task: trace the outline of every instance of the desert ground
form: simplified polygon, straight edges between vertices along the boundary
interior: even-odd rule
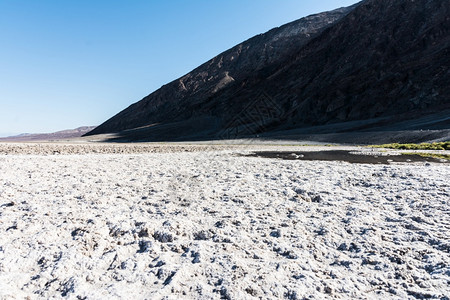
[[[417,161],[373,163],[360,163],[341,161],[302,160],[297,152],[343,150],[374,156],[398,155],[398,151],[342,146],[328,147],[320,146],[260,145],[126,144],[0,143],[0,299],[215,299],[380,299],[450,299],[450,164],[436,161]],[[293,159],[251,156],[255,151],[292,152]]]

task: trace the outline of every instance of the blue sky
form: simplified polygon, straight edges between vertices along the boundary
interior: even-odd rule
[[[200,0],[133,1],[105,0],[66,0],[0,0],[0,136],[24,133],[50,132],[88,125],[97,125],[167,83],[185,74],[199,65],[231,47],[253,36],[307,15],[353,4],[359,1],[351,0],[234,0],[222,1]]]

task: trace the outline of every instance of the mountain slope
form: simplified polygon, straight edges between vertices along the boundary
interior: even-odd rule
[[[323,124],[330,122],[356,120],[407,113],[433,111],[444,106],[449,108],[450,94],[450,4],[444,0],[372,0],[365,2],[358,7],[346,18],[328,30],[297,53],[296,59],[283,65],[265,85],[269,89],[274,90],[274,98],[282,98],[294,93],[298,95],[296,101],[300,100],[297,106],[293,105],[292,113],[288,119],[308,124]]]
[[[408,120],[450,109],[450,6],[447,0],[366,0],[356,6],[314,16],[291,23],[249,40],[229,50],[180,79],[169,84],[118,114],[88,134],[125,131],[123,135],[130,139],[143,140],[164,140],[202,138],[232,138],[282,130],[361,120],[379,120],[368,125],[363,122],[358,127],[345,130],[365,130],[383,125],[387,128],[399,120]],[[449,120],[438,126],[450,129]]]
[[[156,123],[180,120],[186,117],[186,104],[191,110],[199,104],[204,104],[212,98],[217,97],[224,88],[232,86],[244,86],[250,77],[264,72],[267,67],[275,69],[285,57],[291,55],[327,27],[339,20],[353,8],[351,7],[338,9],[333,11],[314,15],[295,21],[252,38],[224,52],[182,77],[162,87],[158,90],[129,107],[99,126],[89,134],[110,133]]]
[[[31,134],[27,133],[14,136],[0,138],[0,142],[14,142],[37,141],[42,141],[67,139],[80,137],[85,134],[93,130],[96,126],[84,126],[79,128],[66,130],[50,133],[43,133]]]

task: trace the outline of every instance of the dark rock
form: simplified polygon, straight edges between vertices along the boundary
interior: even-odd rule
[[[335,265],[339,266],[343,266],[347,268],[350,268],[350,265],[353,263],[350,261],[346,261],[342,260],[340,261],[336,261],[329,265],[333,266]]]
[[[199,252],[191,251],[191,257],[193,257],[192,263],[194,264],[199,263],[200,263],[200,254]]]
[[[323,227],[319,228],[321,229],[315,231],[316,234],[320,236],[323,236],[327,234],[328,232],[328,230]]]
[[[232,300],[231,296],[226,288],[227,287],[222,286],[220,290],[220,297],[221,295],[220,299]]]
[[[75,291],[75,280],[74,278],[70,278],[70,279],[63,283],[59,289],[60,292],[61,290],[61,296],[63,297],[67,297],[70,293],[74,293]]]
[[[373,260],[369,258],[363,258],[362,263],[360,264],[365,265],[372,265],[374,266],[380,264],[381,262]]]
[[[284,65],[283,61],[292,55],[328,27],[339,20],[351,10],[351,8],[343,8],[334,11],[310,16],[274,29],[265,34],[256,36],[226,51],[184,76],[166,85],[118,114],[92,131],[88,135],[110,132],[117,132],[156,123],[160,123],[163,127],[158,127],[157,131],[163,132],[166,137],[171,136],[175,138],[186,133],[192,134],[199,129],[203,131],[216,127],[216,133],[232,120],[234,113],[242,110],[246,103],[240,100],[228,103],[230,93],[234,94],[236,90],[245,90],[261,82],[264,77],[276,71],[278,67]],[[165,126],[172,123],[181,130],[191,117],[195,119],[190,129],[171,133],[173,125]],[[142,139],[148,137],[149,132],[144,132],[146,128],[140,128],[144,130],[137,133]],[[246,95],[240,95],[241,100]]]
[[[215,223],[215,227],[220,228],[224,228],[225,226],[224,222],[222,221],[218,221]]]
[[[166,263],[164,261],[160,260],[159,259],[155,265],[151,264],[148,266],[151,268],[159,267],[158,268],[164,265],[166,265]]]
[[[418,291],[408,290],[407,289],[407,294],[417,299],[428,299],[435,298],[432,294],[419,292]],[[442,299],[444,299],[443,297]]]
[[[143,228],[145,229],[140,230],[138,234],[139,237],[149,237],[149,233],[147,228]]]
[[[351,243],[348,249],[348,251],[357,253],[361,252],[361,248],[356,244],[355,243]]]
[[[291,300],[295,300],[299,299],[298,295],[297,295],[296,291],[290,290],[284,294],[284,298],[287,299]]]
[[[312,202],[317,203],[321,202],[322,201],[322,197],[320,195],[316,195],[312,197],[311,200]]]
[[[254,297],[256,297],[258,294],[256,290],[250,287],[247,287],[245,290],[245,292]]]
[[[291,250],[287,250],[280,247],[274,247],[273,250],[274,251],[281,255],[281,256],[285,257],[289,259],[297,259],[298,257],[295,253],[295,252]]]
[[[166,243],[173,242],[174,238],[173,238],[172,234],[164,232],[157,231],[153,234],[153,238],[158,241],[162,243]]]
[[[152,244],[151,241],[144,240],[140,240],[138,246],[139,244],[139,250],[136,252],[141,253],[149,252],[148,251],[152,248]]]
[[[11,226],[6,229],[6,231],[13,230],[17,230],[18,228],[16,224],[15,224]]]
[[[79,236],[83,236],[87,231],[85,229],[79,228],[77,228],[71,232],[71,236],[74,238],[78,237]]]
[[[172,279],[176,273],[175,271],[172,271],[167,277],[163,283],[163,285],[168,285],[172,280]]]
[[[248,137],[270,132],[293,129],[308,133],[308,127],[322,125],[321,132],[353,131],[384,128],[433,129],[449,128],[447,117],[450,110],[450,46],[450,7],[447,0],[366,0],[354,6],[307,17],[280,27],[246,41],[221,54],[182,77],[168,84],[114,116],[88,134],[119,133],[117,140],[169,140]],[[357,120],[341,130],[330,124]],[[418,117],[435,116],[428,122],[414,122]]]
[[[277,238],[281,237],[281,231],[279,229],[272,231],[270,234],[270,236]]]
[[[346,243],[342,243],[337,249],[337,250],[342,251],[347,251],[348,249]]]
[[[155,275],[158,279],[163,280],[163,285],[169,285],[176,273],[175,271],[170,271],[163,269],[165,268],[159,268]]]
[[[211,234],[210,232],[205,230],[201,230],[201,231],[194,233],[194,240],[207,240],[211,239]]]

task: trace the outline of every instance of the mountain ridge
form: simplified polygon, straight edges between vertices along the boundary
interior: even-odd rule
[[[93,130],[97,126],[83,126],[73,129],[68,129],[50,133],[24,133],[17,135],[5,137],[0,137],[0,141],[5,142],[15,142],[34,141],[55,140],[73,138],[81,137],[83,135]]]
[[[339,8],[333,11],[314,14],[272,29],[265,33],[253,37],[221,53],[188,73],[169,83],[120,112],[99,126],[89,134],[108,133],[130,129],[142,126],[149,125],[146,118],[150,118],[149,113],[162,106],[167,105],[167,101],[171,101],[170,97],[179,97],[178,100],[182,102],[187,96],[182,94],[189,88],[191,93],[188,96],[196,95],[200,92],[211,91],[219,87],[214,94],[231,82],[245,80],[249,73],[267,66],[261,63],[261,59],[265,59],[264,54],[267,51],[277,51],[289,52],[294,48],[305,43],[310,40],[312,34],[317,34],[317,30],[322,29],[328,25],[330,21],[334,22],[350,11],[353,6],[347,8]],[[243,49],[247,50],[256,43],[259,44],[263,43],[270,47],[267,43],[274,35],[279,42],[283,37],[283,33],[292,28],[302,33],[293,40],[285,41],[279,44],[277,49],[264,49],[261,51],[257,48],[256,52],[262,52],[263,56],[260,53],[247,55],[246,59],[239,68],[243,69],[242,74],[237,75],[233,74],[235,78],[226,82],[229,74],[237,71],[235,70],[227,70],[219,73],[216,69],[225,69],[228,67],[221,65],[225,56],[227,62],[239,59]],[[219,68],[213,69],[215,84],[199,87],[199,81],[204,81],[204,77],[209,75],[204,73],[210,73],[210,69],[215,65]],[[130,125],[122,123],[129,119],[130,114],[139,114],[131,119],[133,120],[139,119]],[[195,99],[191,105],[202,101],[209,96],[209,94],[199,99]],[[138,111],[145,111],[146,115],[140,120],[141,115]],[[271,55],[272,59],[277,59],[279,56]],[[198,81],[188,79],[201,77]],[[116,123],[115,118],[123,118]],[[313,23],[315,18],[319,24]],[[157,123],[160,120],[152,120]],[[255,60],[260,62],[255,64]],[[222,82],[223,86],[219,86]]]
[[[89,133],[124,132],[129,140],[161,140],[221,138],[225,137],[236,138],[304,127],[384,117],[390,117],[392,124],[396,122],[395,115],[412,116],[430,114],[449,109],[450,63],[449,7],[444,0],[377,0],[365,0],[353,6],[306,17],[271,30],[246,41],[226,51],[182,77],[168,84],[124,110]],[[249,55],[241,55],[243,45],[249,48],[243,48]],[[284,37],[280,34],[283,30],[289,33]],[[205,67],[213,73],[205,72]],[[252,47],[257,51],[249,52]]]

